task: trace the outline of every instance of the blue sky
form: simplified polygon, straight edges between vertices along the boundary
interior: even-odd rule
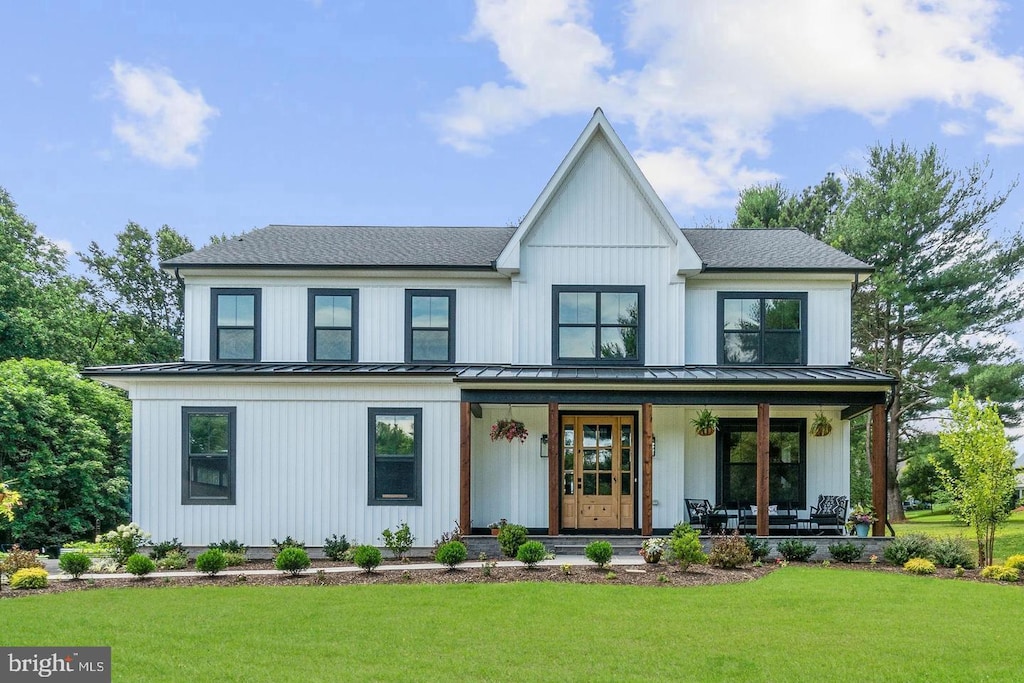
[[[109,248],[116,232],[133,220],[153,230],[166,222],[202,245],[211,234],[234,233],[268,224],[506,225],[524,215],[595,108],[600,105],[682,226],[729,220],[739,187],[776,179],[797,191],[827,173],[859,166],[868,145],[897,139],[919,147],[935,142],[957,169],[989,157],[995,190],[1011,183],[1024,163],[1024,8],[982,0],[931,2],[794,0],[697,2],[552,0],[392,2],[294,1],[237,3],[0,2],[1,45],[0,182],[43,234],[72,250],[83,250],[92,239]],[[995,233],[1018,229],[1024,218],[1024,188],[1000,214]]]

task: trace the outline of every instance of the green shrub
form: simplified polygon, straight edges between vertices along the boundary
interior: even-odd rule
[[[547,551],[544,545],[538,541],[527,541],[520,545],[516,554],[516,559],[524,564],[529,568],[533,568],[538,563],[544,560],[547,555]]]
[[[846,563],[852,563],[860,559],[863,554],[863,546],[847,541],[839,541],[828,546],[828,551],[835,560]]]
[[[353,557],[354,563],[361,568],[365,569],[368,573],[381,564],[382,556],[379,549],[371,545],[361,545],[356,548]]]
[[[1007,567],[1020,570],[1020,569],[1024,569],[1024,554],[1016,554],[1009,557],[1004,564],[1005,567]],[[965,567],[968,565],[964,565]]]
[[[307,553],[304,549],[295,547],[283,548],[277,555],[275,559],[275,568],[286,573],[296,576],[310,566],[311,562]]]
[[[810,543],[805,543],[797,539],[787,539],[778,543],[777,548],[778,553],[787,561],[797,561],[804,562],[808,561],[817,549],[817,545]]]
[[[88,571],[92,563],[91,558],[82,553],[73,552],[60,555],[59,566],[62,571],[70,575],[74,579],[79,579],[81,575]]]
[[[304,542],[295,540],[289,534],[283,541],[279,541],[275,538],[273,538],[271,543],[273,547],[272,553],[275,558],[282,551],[287,548],[297,548],[305,550],[306,546]]]
[[[213,549],[218,549],[226,553],[233,553],[245,555],[247,551],[247,546],[236,539],[226,540],[222,539],[220,542],[209,544],[208,548]],[[305,547],[296,542],[289,536],[285,541],[286,545],[284,547]],[[278,543],[274,540],[275,545]]]
[[[156,565],[152,559],[139,553],[135,553],[126,560],[125,567],[128,572],[138,577],[142,577],[152,572],[156,569]]]
[[[187,553],[186,549],[175,536],[171,541],[164,541],[153,545],[150,551],[150,557],[154,560],[158,561],[164,559],[169,552]]]
[[[326,557],[334,561],[343,561],[346,552],[350,549],[351,545],[344,534],[339,537],[334,533],[329,537],[324,539],[323,552]]]
[[[128,558],[136,553],[141,546],[149,544],[150,534],[142,530],[136,522],[125,525],[119,525],[115,529],[97,537],[97,542],[102,544],[107,550],[109,555],[119,567],[124,566]]]
[[[186,552],[171,551],[162,559],[157,562],[157,568],[167,570],[177,570],[185,568],[188,563],[188,556]]]
[[[887,545],[883,553],[885,560],[894,565],[903,566],[909,559],[916,558],[930,559],[932,555],[933,538],[922,534],[908,534],[910,535],[896,537]]]
[[[761,561],[768,557],[770,553],[770,545],[766,540],[760,539],[752,535],[745,535],[744,540],[750,552],[753,561]]]
[[[669,538],[667,556],[667,561],[678,563],[685,572],[691,564],[704,564],[708,562],[708,556],[704,553],[699,538],[699,532],[691,528],[686,524],[676,525]]]
[[[22,569],[37,568],[43,568],[44,565],[38,560],[38,552],[34,550],[22,550],[18,545],[14,545],[8,552],[0,564],[0,574],[7,576],[9,580],[16,572]]]
[[[1019,569],[1002,565],[993,565],[986,567],[981,570],[981,577],[1008,582],[1017,582],[1020,577]]]
[[[401,522],[393,533],[389,528],[384,530],[381,535],[386,547],[391,551],[395,559],[403,559],[408,552],[412,549],[415,538],[406,522]]]
[[[497,537],[499,546],[504,556],[511,558],[517,558],[518,551],[521,545],[528,541],[528,531],[526,527],[516,524],[507,524],[501,528]]]
[[[751,562],[751,553],[744,540],[736,534],[717,537],[713,540],[711,551],[708,556],[709,563],[713,566],[726,569],[733,569]]]
[[[935,539],[932,548],[932,558],[937,566],[949,568],[961,567],[972,569],[976,567],[976,550],[973,550],[964,538],[957,536],[947,536]],[[1024,561],[1024,555],[1020,555],[1021,560]]]
[[[227,562],[223,551],[217,548],[213,548],[203,552],[195,558],[195,566],[197,570],[212,576],[224,570],[227,566]]]
[[[435,553],[435,559],[437,562],[447,566],[452,569],[466,560],[468,556],[468,552],[466,547],[460,540],[451,540],[440,545]]]
[[[585,547],[585,555],[587,559],[595,563],[600,568],[606,567],[611,560],[613,555],[613,548],[609,541],[593,541]]]
[[[903,565],[903,569],[910,573],[923,575],[928,574],[934,574],[936,570],[935,564],[931,560],[919,557],[915,557],[910,559]]]
[[[10,586],[14,589],[40,589],[48,587],[48,573],[44,568],[36,567],[18,569],[14,572],[10,580]]]
[[[242,553],[230,551],[222,551],[224,555],[227,566],[232,567],[245,565],[247,561],[247,557],[245,553]]]

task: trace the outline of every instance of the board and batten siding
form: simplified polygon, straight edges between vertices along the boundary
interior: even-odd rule
[[[133,394],[133,519],[160,541],[177,536],[185,545],[200,546],[223,539],[237,539],[250,546],[269,546],[271,539],[289,536],[318,547],[329,534],[346,534],[350,540],[381,545],[380,532],[405,520],[417,538],[416,545],[430,545],[442,532],[451,530],[459,513],[459,392],[449,383],[268,383],[187,384],[180,382],[142,384]],[[182,411],[182,407],[233,406],[236,410],[236,484],[234,505],[182,505]],[[422,505],[413,506],[368,506],[368,408],[422,408]]]
[[[261,362],[307,362],[308,290],[326,288],[359,289],[359,361],[375,363],[402,363],[405,359],[405,293],[407,289],[452,289],[456,291],[456,363],[503,363],[511,356],[510,283],[504,279],[449,279],[413,278],[406,280],[366,278],[343,279],[190,277],[185,291],[185,359],[191,361],[209,361],[211,346],[211,289],[215,287],[258,287],[262,293]]]
[[[808,279],[764,280],[705,280],[696,277],[688,279],[686,291],[686,364],[713,365],[718,363],[718,291],[783,292],[806,292],[808,296],[808,365],[844,366],[850,363],[851,329],[850,283]]]

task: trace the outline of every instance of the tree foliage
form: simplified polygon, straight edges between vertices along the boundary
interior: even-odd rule
[[[109,528],[126,520],[129,498],[130,406],[121,393],[81,378],[71,366],[56,361],[24,359],[0,362],[0,432],[5,436],[0,442],[0,479],[16,479],[23,501],[10,528],[11,536],[25,547],[38,547],[93,536],[98,528]]]
[[[955,391],[950,404],[951,419],[944,421],[939,437],[942,447],[951,453],[957,472],[935,463],[944,485],[951,497],[955,514],[974,528],[978,546],[979,565],[985,567],[992,563],[996,527],[1009,517],[1009,504],[1015,490],[1015,473],[1013,465],[1016,454],[1010,446],[996,406],[990,400],[979,406],[968,389],[962,393]]]

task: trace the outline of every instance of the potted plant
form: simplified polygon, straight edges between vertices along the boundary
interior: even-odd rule
[[[857,536],[862,537],[866,537],[872,523],[878,521],[875,515],[872,507],[857,503],[851,512],[847,521],[847,526],[850,531],[856,531]]]
[[[659,562],[664,552],[666,543],[665,539],[661,538],[648,538],[643,541],[639,553],[648,564],[655,564]]]
[[[491,426],[490,437],[493,442],[503,438],[510,443],[517,438],[521,443],[525,443],[528,435],[528,431],[523,422],[511,418],[507,419],[500,419]]]
[[[710,410],[705,408],[699,411],[691,422],[695,430],[697,435],[704,436],[709,436],[715,433],[718,427],[719,418],[713,414]]]
[[[823,437],[829,435],[832,430],[832,425],[831,420],[820,411],[815,416],[811,423],[809,430],[812,435],[818,437]]]
[[[507,525],[507,521],[505,518],[501,518],[499,521],[490,523],[488,526],[492,534],[490,535],[497,536],[502,528]]]

